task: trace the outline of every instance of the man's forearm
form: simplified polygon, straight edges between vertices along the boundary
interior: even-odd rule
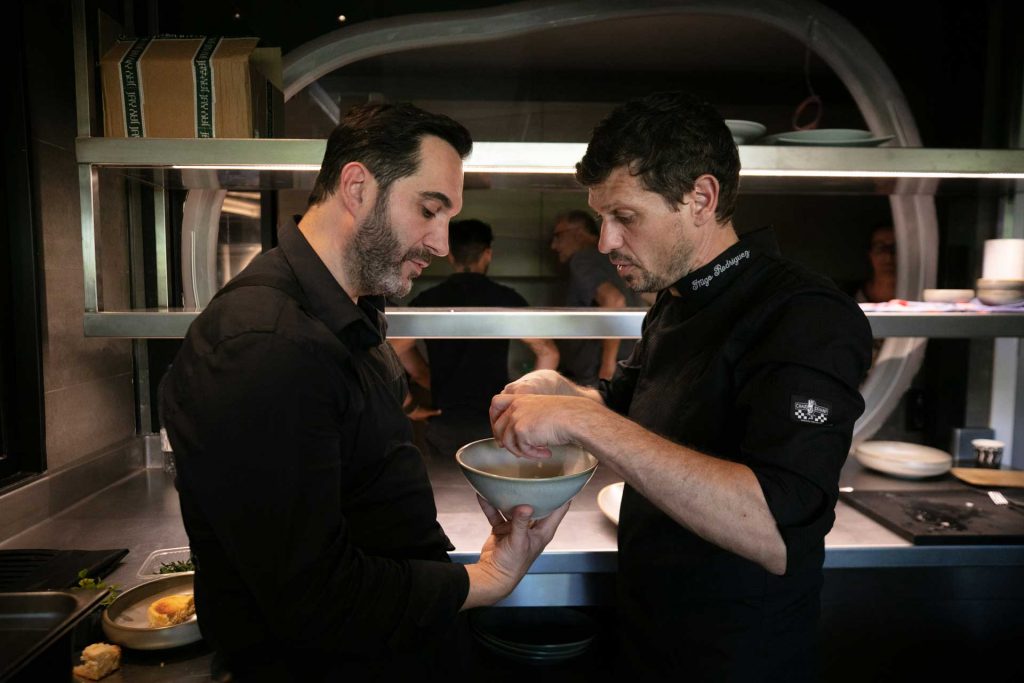
[[[680,524],[708,541],[759,564],[774,574],[783,574],[786,568],[786,547],[754,473],[749,467],[710,456],[672,442],[650,432],[630,420],[607,409],[593,407],[578,419],[572,419],[572,439],[594,453],[604,464],[608,464],[645,497]]]
[[[621,343],[619,339],[602,339],[602,346],[601,361],[598,375],[600,379],[611,379],[614,374],[618,357],[619,348]]]
[[[540,370],[544,369],[553,370],[557,369],[559,363],[560,357],[559,351],[556,345],[549,339],[523,339],[523,342],[528,346],[535,356],[535,370]]]

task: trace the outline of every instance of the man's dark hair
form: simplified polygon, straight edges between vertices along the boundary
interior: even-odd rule
[[[632,175],[639,177],[642,187],[663,197],[673,209],[681,201],[684,194],[693,190],[695,180],[701,175],[710,174],[718,180],[721,189],[715,218],[720,222],[728,221],[734,213],[739,183],[740,162],[737,148],[723,119],[711,105],[689,94],[677,92],[664,92],[629,101],[618,107],[595,128],[585,156],[576,166],[576,179],[586,187],[603,183],[615,168],[626,166]]]
[[[449,225],[449,247],[452,257],[457,265],[468,266],[478,261],[484,251],[492,246],[493,234],[491,227],[482,221],[474,219],[468,219],[454,222]]]
[[[421,139],[426,136],[435,136],[451,145],[462,159],[466,158],[472,149],[471,136],[464,126],[447,116],[428,112],[408,103],[387,104],[376,103],[360,105],[351,108],[329,137],[323,162],[309,199],[310,207],[323,202],[336,191],[342,169],[347,163],[355,161],[363,163],[373,175],[383,196],[395,180],[414,174],[418,169],[420,161],[419,148]]]
[[[600,230],[598,223],[591,213],[580,209],[574,209],[558,215],[555,221],[556,225],[564,221],[573,224],[580,225],[590,234],[594,236],[599,236]]]

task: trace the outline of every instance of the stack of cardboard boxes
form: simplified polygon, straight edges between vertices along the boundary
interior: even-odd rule
[[[281,61],[279,48],[257,48],[258,38],[186,37],[147,37],[133,40],[118,40],[100,61],[104,109],[104,129],[106,137],[221,138],[249,138],[274,137],[283,127],[283,98],[281,90]]]

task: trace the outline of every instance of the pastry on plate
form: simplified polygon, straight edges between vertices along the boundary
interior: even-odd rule
[[[195,611],[193,594],[177,594],[159,598],[150,604],[147,611],[148,620],[151,627],[164,627],[183,623],[193,616]]]

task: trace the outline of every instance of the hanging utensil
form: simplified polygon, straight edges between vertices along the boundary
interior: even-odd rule
[[[795,109],[791,123],[793,130],[798,131],[817,129],[823,115],[823,103],[820,97],[815,92],[811,80],[810,70],[811,50],[817,20],[813,17],[808,21],[807,38],[805,45],[805,56],[803,70],[805,84],[808,95]],[[807,123],[801,123],[808,111],[813,112],[813,116]]]

